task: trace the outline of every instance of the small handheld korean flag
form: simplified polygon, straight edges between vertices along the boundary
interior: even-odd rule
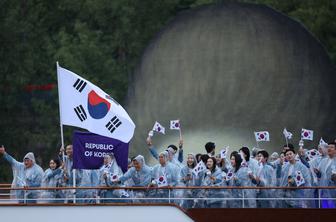
[[[156,183],[158,186],[159,187],[168,186],[168,184],[167,179],[165,175],[164,175],[160,176],[160,177],[156,179]]]
[[[234,174],[230,169],[226,175],[226,179],[225,177],[226,181],[229,181],[233,178]]]
[[[165,129],[161,124],[156,121],[154,125],[152,130],[160,133],[165,134]]]
[[[114,182],[118,181],[119,177],[118,175],[114,174],[111,173],[110,176],[112,182]]]
[[[170,123],[170,129],[173,130],[180,130],[180,121],[178,120],[171,120]]]
[[[294,181],[295,179],[295,182],[298,187],[304,184],[305,182],[304,178],[301,172],[300,171],[296,171]]]
[[[310,161],[320,156],[320,153],[315,149],[311,149],[313,150],[308,150],[306,153]]]
[[[228,152],[229,146],[226,147],[220,151],[221,160],[222,159],[226,159],[227,154]]]
[[[328,143],[325,142],[321,136],[320,142],[319,140],[319,145],[324,147],[328,146]]]
[[[270,136],[268,131],[262,131],[258,132],[254,132],[255,136],[257,142],[262,141],[270,141]]]
[[[301,139],[304,140],[309,140],[313,141],[313,132],[312,130],[304,129],[302,127],[301,135]]]
[[[285,138],[289,140],[292,139],[293,135],[291,132],[287,131],[286,127],[285,129],[284,127],[283,133],[285,137]]]
[[[192,171],[196,176],[201,172],[205,170],[206,168],[205,163],[204,165],[203,161],[200,161],[194,168]]]

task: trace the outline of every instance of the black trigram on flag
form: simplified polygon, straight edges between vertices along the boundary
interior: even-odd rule
[[[76,114],[81,121],[82,122],[87,119],[87,115],[82,105],[75,107],[74,110]]]
[[[115,116],[106,124],[106,128],[112,133],[123,123]]]
[[[77,79],[73,86],[74,88],[80,92],[82,92],[85,87],[87,84],[84,80],[78,79]]]

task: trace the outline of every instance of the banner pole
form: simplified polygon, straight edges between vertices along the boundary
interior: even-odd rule
[[[74,169],[72,170],[73,176],[73,184],[74,190],[73,203],[76,203],[76,188],[75,190],[76,186],[76,169]]]
[[[59,68],[59,64],[57,60],[56,64],[57,74],[58,88],[59,104],[60,123],[61,137],[61,146],[63,150],[62,155],[62,160],[65,165],[65,156],[64,149],[65,151],[64,142],[63,127],[62,120],[62,116],[61,107],[62,101],[61,103],[60,89],[60,85]]]

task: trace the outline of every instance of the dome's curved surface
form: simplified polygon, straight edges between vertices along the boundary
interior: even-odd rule
[[[268,130],[271,135],[271,142],[261,144],[262,148],[273,150],[284,144],[282,132],[284,126],[294,133],[293,143],[298,144],[301,127],[315,130],[315,145],[321,135],[330,140],[335,134],[335,70],[327,54],[321,45],[301,24],[270,8],[262,5],[230,3],[203,7],[181,13],[174,19],[157,35],[146,49],[134,75],[129,91],[127,108],[137,126],[132,145],[133,154],[143,152],[145,145],[145,139],[155,120],[157,120],[169,128],[169,120],[180,118],[182,123],[185,145],[188,151],[203,152],[205,142],[212,140],[216,142],[218,147],[228,144],[235,149],[243,145],[255,146],[253,131]],[[170,131],[166,137],[158,136],[154,138],[157,145],[167,145],[177,141],[177,131]]]

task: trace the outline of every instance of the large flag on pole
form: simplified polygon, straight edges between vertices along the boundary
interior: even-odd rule
[[[120,104],[119,104],[110,96],[98,87],[74,73],[57,65],[60,114],[61,124],[79,127],[96,134],[112,138],[117,139],[123,142],[128,143],[132,138],[134,133],[135,125],[127,113]]]

